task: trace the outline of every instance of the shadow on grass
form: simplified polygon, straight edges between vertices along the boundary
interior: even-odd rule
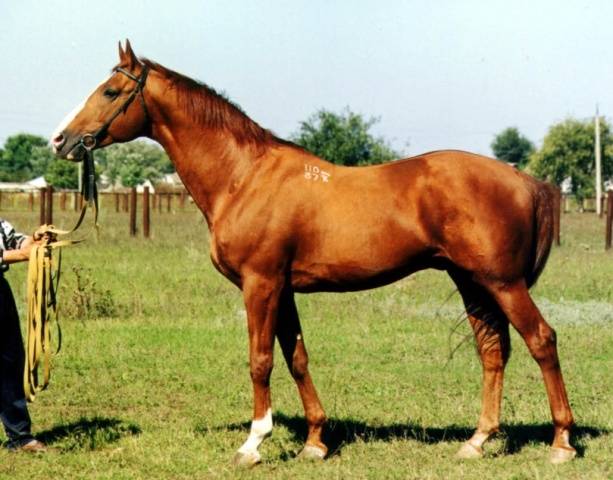
[[[94,450],[99,449],[109,444],[117,442],[122,437],[139,435],[142,432],[139,426],[132,423],[128,423],[116,418],[92,417],[94,418],[82,418],[74,422],[53,427],[36,435],[38,439],[47,444],[63,451],[84,450]]]
[[[323,439],[329,449],[329,456],[338,455],[345,446],[359,441],[364,442],[402,440],[412,440],[427,444],[434,444],[444,442],[464,441],[470,438],[474,430],[472,426],[451,425],[446,427],[427,427],[414,423],[397,423],[388,425],[372,426],[362,421],[347,419],[330,418],[325,429]],[[497,438],[502,438],[504,445],[500,454],[513,454],[518,452],[526,445],[543,443],[549,445],[553,438],[553,427],[551,423],[541,423],[539,424],[511,424],[502,426]],[[273,417],[275,423],[285,426],[292,435],[294,441],[301,443],[306,439],[307,433],[306,423],[303,417],[297,416],[288,416],[280,412],[276,412]],[[592,438],[610,434],[608,429],[589,426],[575,426],[572,433],[572,440],[579,456],[583,456],[586,447],[584,442]],[[216,428],[215,430],[249,430],[250,422],[238,423]]]

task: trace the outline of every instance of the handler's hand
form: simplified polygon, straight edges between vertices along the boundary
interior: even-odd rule
[[[34,245],[41,245],[44,243],[44,239],[34,240],[33,237],[26,237],[23,241],[20,248],[15,250],[4,250],[2,253],[4,263],[10,264],[29,260],[31,250]]]
[[[46,225],[40,227],[33,233],[32,237],[35,242],[37,242],[45,240],[49,243],[50,243],[56,240],[56,235],[47,231],[44,231],[43,227],[49,227]]]

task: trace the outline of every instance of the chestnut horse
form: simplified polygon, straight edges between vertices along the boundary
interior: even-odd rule
[[[57,156],[79,161],[86,150],[145,136],[159,142],[170,156],[176,170],[209,224],[211,260],[219,271],[242,290],[247,313],[250,369],[255,400],[250,434],[235,456],[235,462],[248,466],[260,462],[259,446],[272,430],[270,384],[275,335],[303,401],[308,430],[302,457],[323,458],[328,451],[321,437],[326,417],[308,369],[307,353],[294,298],[294,292],[353,291],[382,286],[428,267],[447,271],[459,289],[476,336],[483,372],[482,410],[475,434],[459,449],[460,458],[482,457],[484,442],[498,429],[504,369],[510,354],[509,323],[518,331],[542,371],[555,427],[551,458],[557,464],[576,455],[569,441],[573,420],[557,355],[556,336],[535,305],[527,289],[535,283],[547,260],[552,240],[552,194],[548,186],[500,162],[462,151],[439,151],[376,166],[346,167],[331,164],[260,127],[236,106],[210,88],[146,59],[137,59],[129,43],[119,46],[119,63],[76,111],[68,116],[51,139]]]

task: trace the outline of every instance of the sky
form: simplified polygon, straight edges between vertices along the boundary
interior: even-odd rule
[[[461,149],[491,155],[490,144],[497,133],[512,125],[539,146],[551,125],[568,117],[586,119],[593,116],[597,104],[602,115],[613,115],[613,1],[513,0],[432,0],[428,1],[364,0],[227,0],[73,1],[0,0],[0,145],[9,136],[23,131],[48,137],[68,112],[85,98],[117,62],[117,41],[129,37],[135,52],[225,92],[256,121],[285,139],[298,130],[299,124],[321,108],[340,112],[346,107],[367,117],[380,118],[373,130],[406,156],[444,148]]]

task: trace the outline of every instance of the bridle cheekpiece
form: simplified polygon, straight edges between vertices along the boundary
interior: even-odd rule
[[[137,83],[136,85],[124,102],[102,126],[95,133],[87,133],[83,135],[77,145],[83,147],[86,151],[91,151],[97,146],[99,142],[106,134],[113,121],[122,113],[125,113],[132,102],[138,96],[140,99],[146,121],[149,121],[150,117],[144,98],[143,92],[149,71],[149,67],[145,65],[139,77],[135,76],[131,72],[120,67],[116,67],[113,71],[121,73]]]

